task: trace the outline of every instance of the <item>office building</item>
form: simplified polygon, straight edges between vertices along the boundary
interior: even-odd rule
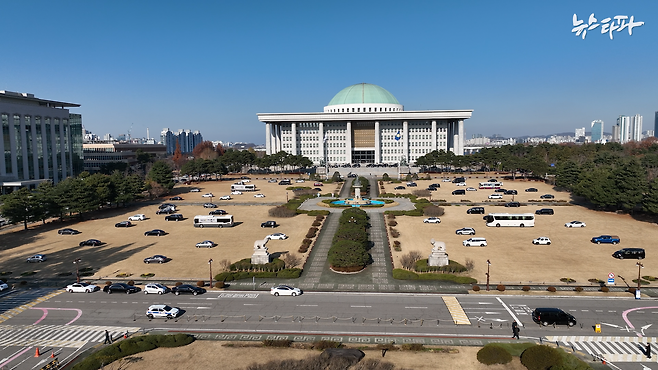
[[[324,108],[323,112],[299,113],[258,113],[258,119],[265,124],[266,140],[266,151],[268,155],[283,151],[296,155],[304,155],[316,164],[328,163],[333,164],[366,163],[413,163],[417,158],[435,150],[450,151],[458,155],[464,155],[464,121],[472,116],[472,110],[439,110],[407,111],[390,92],[377,85],[363,83],[350,86],[337,93]]]
[[[78,108],[78,104],[36,98],[33,94],[12,92],[1,90],[0,97],[0,151],[4,154],[0,162],[0,191],[4,193],[20,187],[36,187],[39,183],[50,180],[55,184],[67,177],[77,175],[82,168],[82,116],[78,114],[71,114],[68,108]]]
[[[603,136],[604,126],[604,122],[601,120],[594,120],[591,124],[591,141],[594,143],[600,143],[604,142]]]
[[[641,141],[643,137],[642,132],[642,125],[643,117],[637,113],[635,116],[630,117],[629,134],[629,141]]]
[[[166,150],[167,154],[171,154],[175,153],[177,141],[180,146],[181,153],[191,153],[197,145],[203,142],[203,138],[199,131],[183,130],[179,129],[177,133],[172,132],[169,128],[164,128],[161,132],[160,139],[160,143],[166,146]]]
[[[83,144],[84,162],[84,170],[93,173],[100,171],[102,167],[111,163],[121,162],[126,163],[129,167],[137,164],[137,151],[140,150],[145,153],[152,154],[159,159],[166,157],[166,146],[158,144],[151,145],[147,144],[120,143],[116,142],[92,142]]]

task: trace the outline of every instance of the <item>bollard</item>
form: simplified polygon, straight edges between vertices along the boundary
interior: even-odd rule
[[[556,345],[559,349],[560,346],[558,341],[556,341]]]
[[[490,323],[490,329],[493,329],[493,323]]]
[[[543,337],[541,337],[539,338],[540,342],[540,345],[543,344]]]

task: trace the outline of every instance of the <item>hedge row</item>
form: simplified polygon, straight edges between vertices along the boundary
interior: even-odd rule
[[[419,259],[415,264],[414,270],[418,272],[440,272],[459,273],[467,271],[466,267],[453,260],[449,260],[449,264],[445,266],[428,266],[428,259]]]
[[[246,279],[254,277],[259,278],[275,278],[273,277],[290,279],[295,278],[299,278],[303,269],[295,268],[288,268],[275,272],[259,272],[251,271],[229,272],[223,272],[219,274],[215,275],[215,280],[220,282],[237,280]]]
[[[434,280],[449,281],[460,284],[473,284],[477,282],[477,280],[470,277],[460,276],[456,276],[451,274],[439,273],[426,273],[418,274],[414,272],[408,270],[402,269],[393,269],[393,278],[400,280]]]
[[[369,226],[367,213],[359,208],[350,208],[343,211],[339,220],[339,226],[333,237],[332,245],[328,253],[328,261],[333,268],[344,269],[363,268],[372,260],[368,252],[369,245],[367,229]]]
[[[241,260],[230,265],[230,271],[248,271],[271,272],[276,272],[285,268],[285,264],[281,259],[275,258],[270,262],[266,264],[252,264],[250,258],[246,258]]]

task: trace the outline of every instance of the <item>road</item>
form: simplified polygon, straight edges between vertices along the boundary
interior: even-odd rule
[[[658,353],[658,324],[658,303],[652,300],[643,300],[590,297],[553,297],[415,294],[309,292],[297,297],[274,297],[265,292],[214,292],[199,296],[147,295],[140,293],[129,295],[97,292],[89,294],[40,289],[5,293],[0,298],[0,316],[4,321],[0,327],[0,368],[13,369],[39,368],[52,359],[48,357],[54,352],[60,361],[72,358],[88,348],[103,342],[105,329],[116,339],[137,332],[189,332],[202,338],[260,340],[273,338],[312,341],[323,339],[337,339],[347,342],[371,343],[404,342],[445,345],[481,345],[490,341],[511,341],[511,323],[515,320],[522,325],[521,339],[556,342],[565,348],[590,355],[605,354],[606,358],[624,369],[641,369],[639,362],[651,366],[644,356],[639,343],[647,340],[653,343],[653,353]],[[533,323],[530,313],[536,307],[559,307],[575,316],[579,323],[574,327],[543,327]],[[147,306],[162,303],[181,308],[184,312],[178,319],[148,319],[144,314]],[[602,334],[595,334],[595,324],[601,324]],[[41,357],[33,357],[39,346]]]

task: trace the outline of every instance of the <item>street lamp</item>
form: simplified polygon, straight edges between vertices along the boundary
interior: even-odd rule
[[[329,170],[328,155],[328,151],[327,146],[328,136],[325,134],[323,141],[324,156],[325,172],[326,180],[329,180],[329,173],[328,175]]]
[[[81,263],[81,259],[79,258],[73,261],[73,262],[76,266],[76,277],[77,283],[80,283],[79,266],[80,261]]]
[[[637,289],[639,292],[641,284],[641,268],[643,268],[644,267],[642,263],[638,262],[637,261],[636,266],[638,266],[638,272]],[[639,294],[636,295],[639,296]]]
[[[213,259],[209,259],[208,263],[209,265],[209,275],[210,279],[209,280],[210,287],[211,289],[213,285],[212,283],[213,279],[212,276],[212,265]]]
[[[491,261],[487,260],[487,293],[489,290],[489,268],[491,265]]]
[[[290,201],[289,200],[288,190],[287,192],[286,190],[286,202]]]

